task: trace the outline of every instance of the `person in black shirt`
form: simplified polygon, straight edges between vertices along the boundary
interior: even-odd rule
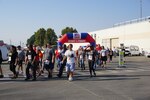
[[[4,77],[3,74],[1,66],[2,60],[2,53],[0,49],[0,78],[3,78]]]
[[[18,73],[16,71],[16,67],[18,59],[18,55],[17,50],[15,46],[12,46],[11,49],[12,54],[11,57],[10,65],[10,69],[13,73],[15,75],[11,78],[15,78],[14,79],[18,77]]]
[[[92,70],[95,77],[96,75],[94,66],[96,59],[96,50],[94,50],[94,46],[92,45],[88,46],[87,46],[85,50],[87,52],[88,56],[88,62],[90,74],[90,77],[92,77]],[[89,49],[87,49],[88,47]],[[90,47],[91,48],[89,48],[89,47]]]
[[[60,66],[59,73],[56,75],[60,78],[61,78],[63,73],[63,71],[66,65],[67,59],[65,59],[63,63],[60,63]],[[64,55],[67,50],[67,48],[65,44],[64,44],[62,49],[60,53],[61,57],[60,55],[60,62],[63,60]]]
[[[32,81],[36,81],[36,71],[37,67],[35,61],[36,57],[36,53],[33,49],[33,46],[31,45],[29,45],[28,49],[30,50],[27,50],[25,61],[26,66],[27,64],[26,71],[26,80],[25,78],[26,81],[30,79],[31,77],[30,72],[29,74],[29,70],[31,67],[33,77]]]

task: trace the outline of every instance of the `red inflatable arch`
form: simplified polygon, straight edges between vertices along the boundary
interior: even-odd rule
[[[87,33],[66,33],[68,34],[64,34],[60,39],[58,42],[58,46],[61,46],[65,43],[85,43],[89,42],[92,46],[96,46],[95,40]]]

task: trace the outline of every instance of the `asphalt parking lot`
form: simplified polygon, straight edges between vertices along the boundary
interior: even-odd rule
[[[52,79],[47,79],[47,75],[45,74],[37,78],[37,81],[24,81],[24,75],[20,75],[18,79],[12,79],[10,78],[12,74],[9,70],[9,65],[5,63],[2,66],[4,73],[5,78],[0,79],[0,100],[10,100],[8,99],[15,100],[63,100],[150,100],[150,58],[148,58],[141,56],[137,56],[133,57],[127,57],[125,58],[126,62],[125,63],[126,67],[120,68],[118,68],[118,58],[114,58],[112,63],[107,63],[107,69],[102,69],[98,67],[96,72],[97,76],[95,77],[89,77],[88,67],[86,67],[86,70],[82,71],[77,66],[75,72],[75,77],[74,81],[70,82],[68,81],[66,77],[66,73],[64,73],[64,77],[62,78],[57,78],[56,73],[57,75],[57,70],[54,71],[54,74]]]

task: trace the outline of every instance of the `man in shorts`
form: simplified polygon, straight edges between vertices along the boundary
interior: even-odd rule
[[[66,71],[69,76],[68,80],[71,81],[73,80],[73,75],[75,68],[75,64],[76,56],[75,51],[72,50],[73,46],[72,44],[69,44],[68,50],[65,52],[65,55],[62,61],[62,64],[65,60],[66,58],[67,60],[66,67]]]
[[[47,47],[44,52],[44,62],[43,60],[44,64],[44,68],[48,71],[48,78],[51,78],[52,77],[52,73],[54,68],[55,58],[55,53],[53,49],[52,49],[50,44],[47,44]]]

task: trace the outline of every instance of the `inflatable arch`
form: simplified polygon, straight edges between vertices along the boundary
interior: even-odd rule
[[[61,46],[65,43],[85,43],[89,42],[91,44],[89,45],[96,46],[95,40],[87,33],[68,33],[66,34],[65,34],[60,38],[58,42],[58,46]]]

